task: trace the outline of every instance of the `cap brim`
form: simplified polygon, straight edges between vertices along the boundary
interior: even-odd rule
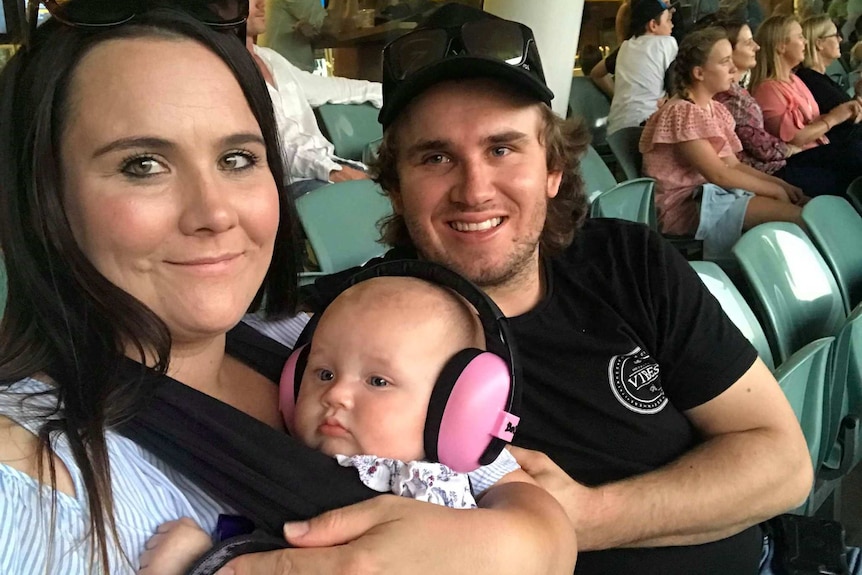
[[[391,94],[385,94],[383,104],[378,119],[384,128],[388,127],[414,98],[432,86],[443,81],[473,78],[490,78],[499,80],[506,84],[512,84],[528,94],[549,105],[554,96],[552,91],[528,71],[499,61],[469,56],[457,56],[443,60],[414,73],[400,84]]]

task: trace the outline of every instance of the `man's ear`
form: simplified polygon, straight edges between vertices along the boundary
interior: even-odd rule
[[[646,28],[648,32],[655,34],[657,29],[660,25],[660,23],[658,19],[652,19],[647,23],[647,27]]]
[[[562,181],[563,173],[562,171],[549,171],[547,177],[547,198],[554,198],[558,193]]]

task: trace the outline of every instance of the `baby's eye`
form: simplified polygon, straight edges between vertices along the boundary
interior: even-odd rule
[[[317,377],[320,381],[326,381],[326,382],[334,380],[334,373],[327,369],[318,369],[316,373]]]
[[[373,387],[387,387],[390,383],[385,379],[378,376],[373,376],[369,378],[369,384]]]

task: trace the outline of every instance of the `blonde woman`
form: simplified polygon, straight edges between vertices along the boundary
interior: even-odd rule
[[[813,94],[793,70],[804,61],[807,43],[800,23],[794,16],[776,15],[766,19],[758,29],[756,40],[760,47],[751,79],[751,93],[762,108],[765,129],[783,141],[812,152],[808,157],[818,165],[827,168],[832,181],[824,182],[816,189],[806,189],[808,195],[833,194],[844,194],[849,183],[862,173],[862,146],[858,137],[834,146],[825,147],[830,141],[826,134],[834,127],[844,122],[856,124],[862,121],[862,105],[855,100],[843,103],[823,114]]]
[[[729,90],[716,94],[715,99],[725,106],[734,118],[736,124],[735,131],[744,149],[736,155],[740,161],[761,171],[775,176],[800,188],[807,194],[814,194],[841,188],[844,182],[835,178],[842,177],[828,166],[822,166],[821,153],[815,148],[803,151],[799,148],[782,140],[765,129],[763,113],[759,105],[742,84],[744,79],[755,66],[757,52],[761,49],[753,38],[750,27],[741,20],[717,19],[712,23],[724,29],[733,48],[732,58],[737,71]]]
[[[743,230],[767,221],[783,221],[800,222],[801,206],[807,199],[800,189],[742,163],[735,156],[743,147],[734,132],[734,120],[725,107],[712,99],[718,93],[728,90],[736,72],[732,57],[732,47],[723,28],[709,28],[688,34],[682,42],[674,66],[674,96],[647,121],[640,143],[644,172],[658,182],[656,200],[662,232],[670,234],[693,234],[703,241],[706,257],[721,257],[727,254]]]
[[[805,56],[802,64],[796,71],[797,76],[804,82],[816,100],[821,112],[825,113],[853,99],[843,88],[826,74],[826,68],[841,56],[841,34],[829,16],[821,14],[805,19],[801,24],[806,41]],[[827,135],[833,141],[844,140],[849,137],[858,137],[860,133],[852,122],[846,121],[833,127]]]

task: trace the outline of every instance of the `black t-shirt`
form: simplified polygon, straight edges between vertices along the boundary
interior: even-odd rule
[[[700,442],[683,411],[710,401],[738,380],[757,358],[755,350],[726,316],[686,261],[671,246],[644,226],[616,220],[589,219],[563,256],[543,260],[548,290],[542,301],[530,312],[510,319],[510,326],[520,357],[523,376],[521,420],[514,444],[545,452],[573,478],[587,485],[596,485],[641,474],[670,463]],[[691,574],[740,575],[757,573],[762,542],[760,529],[755,526],[734,537],[701,546],[623,549],[579,553],[576,574]],[[332,297],[343,279],[319,282],[314,293],[318,304]],[[386,257],[405,257],[405,251],[394,251]]]

